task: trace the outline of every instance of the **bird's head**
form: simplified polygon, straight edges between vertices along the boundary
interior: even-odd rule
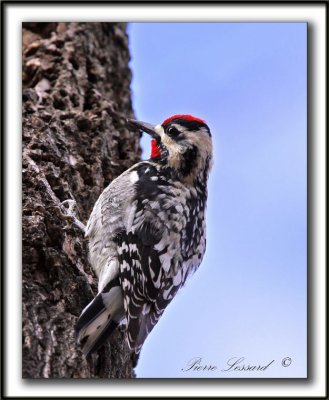
[[[188,115],[175,115],[166,119],[162,124],[156,125],[134,120],[128,120],[130,125],[143,131],[151,135],[152,141],[151,160],[170,167],[176,171],[181,177],[184,180],[192,182],[197,178],[207,178],[212,164],[212,142],[210,130],[204,120]]]

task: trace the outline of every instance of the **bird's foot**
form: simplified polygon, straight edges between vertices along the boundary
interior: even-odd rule
[[[75,224],[75,225],[85,233],[86,227],[76,216],[77,206],[76,201],[71,199],[70,199],[63,201],[61,204],[61,212],[63,217],[68,221]]]

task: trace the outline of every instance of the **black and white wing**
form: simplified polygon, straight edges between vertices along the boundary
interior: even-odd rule
[[[186,273],[182,268],[182,256],[180,251],[181,229],[185,217],[176,212],[179,207],[179,202],[168,185],[168,181],[163,180],[157,174],[155,167],[146,164],[139,167],[138,172],[138,180],[136,184],[136,201],[133,202],[130,219],[127,225],[127,230],[118,236],[118,249],[121,284],[123,292],[124,305],[127,321],[127,336],[130,347],[138,353],[146,338],[158,321],[167,306],[171,301],[186,278]]]

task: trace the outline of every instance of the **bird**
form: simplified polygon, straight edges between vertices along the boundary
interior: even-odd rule
[[[162,124],[155,125],[127,118],[129,128],[139,132],[145,132],[151,136],[151,154],[149,159],[138,162],[112,181],[105,189],[95,203],[85,229],[85,236],[88,240],[89,254],[89,261],[98,278],[98,294],[83,310],[76,324],[77,341],[86,357],[101,347],[121,323],[125,329],[125,338],[136,361],[146,339],[177,293],[200,265],[206,250],[206,223],[207,183],[213,160],[212,136],[208,125],[203,119],[187,114],[176,114],[164,120]]]

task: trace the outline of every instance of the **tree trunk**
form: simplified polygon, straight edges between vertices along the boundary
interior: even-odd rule
[[[64,216],[61,202],[72,198],[77,202],[78,217],[85,224],[95,202],[102,191],[113,179],[140,159],[139,136],[127,130],[125,118],[133,116],[130,94],[131,73],[128,66],[129,57],[128,40],[124,23],[23,23],[23,29],[23,261],[23,361],[22,372],[23,378],[93,378],[128,378],[134,376],[129,352],[121,329],[96,353],[87,361],[77,346],[75,339],[75,323],[82,310],[92,299],[97,291],[95,276],[88,263],[87,245],[83,233]]]

